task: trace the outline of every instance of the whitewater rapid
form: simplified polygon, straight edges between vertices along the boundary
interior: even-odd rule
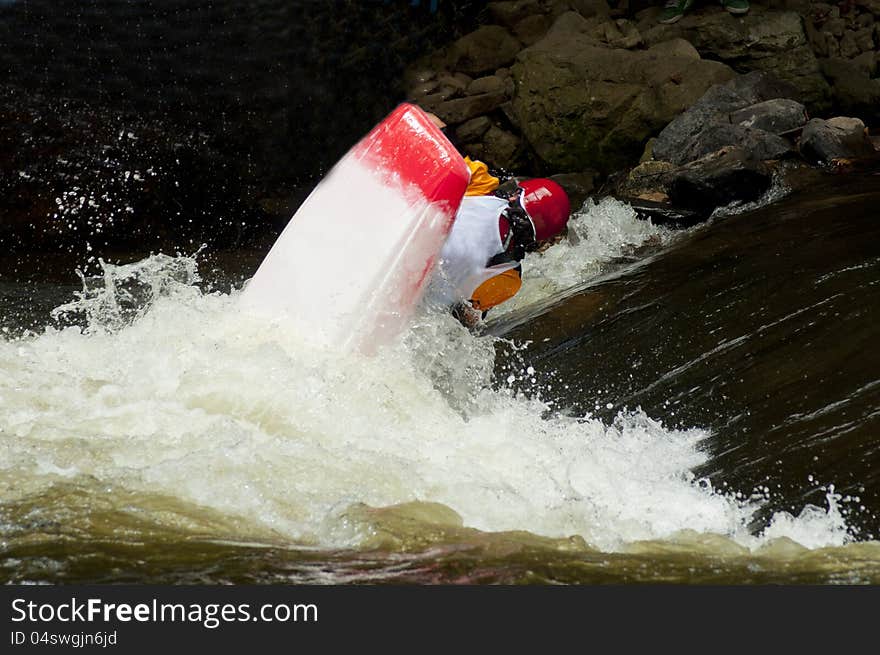
[[[719,490],[690,472],[707,460],[700,443],[708,434],[698,426],[683,431],[664,428],[662,417],[622,411],[611,424],[558,411],[539,388],[528,388],[533,374],[527,350],[520,349],[505,380],[494,380],[496,338],[472,335],[449,316],[421,312],[404,338],[372,357],[316,349],[285,325],[257,320],[239,310],[239,293],[206,292],[199,279],[197,257],[155,255],[132,265],[103,265],[104,276],[87,282],[82,296],[55,310],[56,321],[39,333],[0,340],[0,501],[7,506],[70,484],[115,499],[161,523],[163,510],[139,498],[159,498],[235,519],[235,539],[274,537],[321,548],[356,547],[368,537],[346,514],[354,506],[386,507],[415,501],[441,504],[459,514],[465,526],[487,531],[521,530],[548,537],[582,537],[591,547],[613,552],[639,541],[673,539],[684,531],[721,537],[743,548],[760,548],[773,539],[788,538],[810,548],[845,544],[851,539],[832,490],[824,508],[808,507],[799,517],[777,514],[763,535],[753,535],[747,527],[761,504],[761,490]],[[588,281],[609,262],[646,243],[663,244],[675,234],[639,220],[625,204],[588,202],[573,224],[577,239],[525,260],[525,286],[517,303],[528,303]]]

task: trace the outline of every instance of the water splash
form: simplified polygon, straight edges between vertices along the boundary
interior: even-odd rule
[[[236,541],[260,534],[322,547],[354,546],[369,542],[370,525],[351,520],[351,508],[364,505],[379,508],[415,502],[439,504],[460,516],[465,527],[491,532],[518,530],[553,538],[577,537],[594,547],[610,552],[642,540],[667,539],[687,529],[753,547],[784,535],[812,547],[846,541],[845,525],[833,508],[796,517],[777,517],[763,537],[755,538],[746,529],[761,501],[720,492],[690,472],[707,459],[699,446],[706,433],[699,429],[675,431],[639,411],[622,412],[610,426],[588,416],[565,416],[531,393],[527,398],[502,381],[492,381],[495,340],[471,335],[448,316],[422,315],[404,340],[370,358],[312,349],[284,324],[260,322],[238,312],[238,294],[204,293],[199,288],[195,258],[157,256],[126,266],[104,265],[102,279],[87,284],[77,300],[57,308],[57,316],[85,316],[85,323],[46,328],[42,334],[0,342],[0,505],[38,499],[61,485],[76,484],[129,512],[139,497],[150,499],[141,510],[162,523],[155,498],[229,517],[237,532],[219,536]]]
[[[637,217],[636,213],[627,203],[607,197],[600,200],[588,199],[569,221],[569,238],[544,251],[528,254],[523,262],[523,287],[515,297],[491,312],[493,320],[570,289],[575,289],[606,271],[611,263],[622,259],[633,258],[641,249],[656,247],[670,243],[678,232]]]

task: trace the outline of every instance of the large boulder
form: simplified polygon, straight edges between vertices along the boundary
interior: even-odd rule
[[[800,128],[806,121],[806,110],[799,102],[786,98],[769,98],[765,96],[786,92],[786,86],[775,83],[766,73],[755,72],[735,79],[725,84],[712,87],[691,107],[672,121],[661,131],[653,145],[653,158],[679,164],[685,164],[727,146],[737,145],[748,152],[751,158],[759,160],[778,159],[792,152],[792,144],[780,135]]]
[[[857,118],[845,117],[837,117],[827,120],[813,119],[805,126],[798,145],[802,156],[808,161],[814,163],[828,163],[835,159],[850,159],[875,155],[875,150],[867,134],[864,123]]]
[[[800,100],[814,113],[821,113],[830,107],[831,90],[820,70],[819,63],[807,40],[801,16],[794,12],[769,11],[753,4],[749,14],[734,20],[725,12],[713,8],[695,12],[670,25],[650,24],[657,19],[645,18],[639,26],[645,42],[649,45],[675,37],[683,37],[692,43],[702,56],[725,62],[739,72],[764,71],[792,84],[798,91]]]
[[[451,45],[447,54],[446,62],[449,69],[471,75],[476,75],[493,72],[498,68],[506,66],[512,62],[521,48],[521,44],[505,28],[495,25],[486,25],[462,37]]]
[[[822,61],[822,71],[833,84],[835,95],[835,103],[839,111],[862,119],[870,124],[880,123],[880,79],[871,79],[868,72],[858,62],[837,58],[831,58]]]
[[[646,140],[702,96],[709,87],[730,80],[736,74],[727,66],[718,62],[695,59],[691,51],[681,52],[662,44],[645,50],[622,50],[603,47],[590,33],[595,24],[570,12],[561,16],[543,39],[520,53],[512,71],[517,86],[511,108],[524,137],[538,156],[548,167],[563,170],[595,169],[606,173],[637,161]]]

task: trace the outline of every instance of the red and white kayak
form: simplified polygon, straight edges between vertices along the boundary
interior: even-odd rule
[[[419,107],[403,103],[351,149],[316,187],[291,220],[242,292],[241,303],[248,312],[287,321],[304,335],[322,346],[371,352],[401,331],[419,302],[438,255],[452,225],[469,180],[469,170],[459,153]]]

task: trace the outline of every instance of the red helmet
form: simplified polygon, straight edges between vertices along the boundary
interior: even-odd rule
[[[519,182],[519,187],[523,190],[522,205],[532,222],[535,230],[535,241],[541,241],[552,237],[560,233],[565,227],[571,211],[569,198],[561,186],[552,180],[544,178],[535,178]]]

